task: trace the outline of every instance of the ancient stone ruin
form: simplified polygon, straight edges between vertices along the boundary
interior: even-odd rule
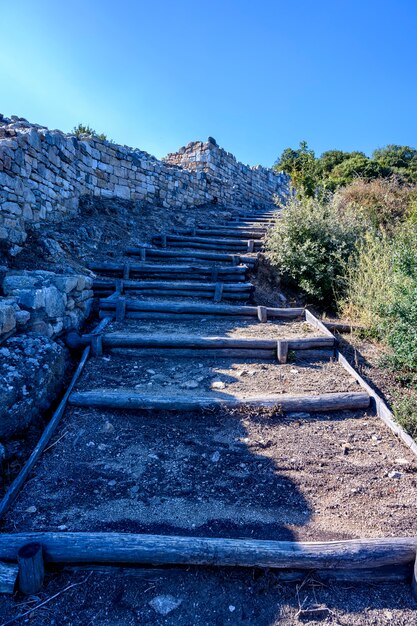
[[[27,239],[35,232],[54,259],[62,250],[57,242],[45,234],[45,226],[51,224],[58,230],[79,215],[81,205],[119,202],[128,206],[149,206],[151,211],[157,207],[167,212],[180,208],[205,206],[215,208],[245,206],[256,207],[271,206],[275,195],[286,193],[287,176],[262,167],[250,167],[238,162],[233,155],[220,148],[212,137],[206,142],[194,142],[167,157],[161,161],[141,150],[119,145],[91,136],[78,137],[45,127],[14,116],[10,119],[0,115],[0,334],[1,382],[0,437],[7,436],[27,425],[29,414],[21,409],[29,402],[34,406],[29,415],[48,407],[62,383],[64,368],[63,349],[54,340],[74,329],[79,329],[90,315],[93,303],[92,274],[64,266],[51,270],[38,265],[32,269],[30,261],[18,264],[23,249],[34,244]],[[32,355],[31,369],[24,360],[27,333],[31,333],[30,343],[37,336],[42,336],[42,342],[50,345],[49,362]],[[49,369],[52,380],[41,395],[27,378],[34,378],[34,368]],[[55,362],[58,353],[59,368]]]

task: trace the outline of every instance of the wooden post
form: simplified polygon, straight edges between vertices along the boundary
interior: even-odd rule
[[[116,278],[115,283],[115,289],[117,293],[122,294],[124,289],[124,282],[122,279]]]
[[[232,255],[232,265],[235,266],[239,265],[240,259],[240,257],[236,255]]]
[[[140,260],[143,262],[145,262],[146,258],[146,248],[142,247],[141,249],[140,247]]]
[[[215,265],[213,265],[211,275],[212,282],[217,282],[218,276],[218,267]]]
[[[251,253],[252,252],[254,251],[254,241],[253,239],[249,239],[248,242],[247,251]]]
[[[115,313],[116,321],[119,322],[124,320],[126,312],[126,298],[124,297],[119,297],[116,303],[116,309]]]
[[[30,543],[22,547],[18,552],[19,576],[19,585],[20,591],[26,595],[31,595],[36,593],[41,589],[44,578],[44,566],[42,550],[42,545],[39,543]]]
[[[128,280],[130,277],[130,265],[127,261],[124,265],[123,270],[123,278],[124,280]]]
[[[91,347],[92,355],[95,356],[102,356],[103,352],[102,341],[102,335],[100,334],[93,334],[91,338]]]
[[[287,363],[288,351],[288,341],[282,340],[278,340],[277,343],[277,356],[279,363],[283,364]]]
[[[162,248],[166,248],[167,246],[167,236],[165,235],[161,235],[161,246]]]
[[[417,553],[416,556],[413,566],[412,585],[412,591],[413,597],[417,599]]]
[[[216,303],[221,301],[223,292],[223,283],[216,283],[215,287],[214,296],[214,302],[216,302]]]
[[[264,323],[267,322],[267,307],[263,306],[258,306],[257,309],[257,316],[259,321]]]

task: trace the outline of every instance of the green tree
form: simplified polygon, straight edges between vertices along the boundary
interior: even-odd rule
[[[314,196],[317,182],[316,161],[314,151],[309,148],[306,141],[300,142],[298,150],[294,150],[290,148],[285,149],[277,160],[274,167],[277,170],[286,172],[291,175],[293,185],[299,193],[308,197]]]

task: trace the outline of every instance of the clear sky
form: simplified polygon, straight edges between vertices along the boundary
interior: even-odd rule
[[[375,148],[392,142],[417,146],[417,0],[409,0],[237,0],[0,0],[0,111],[6,115],[15,114],[66,132],[82,121],[120,143],[138,147],[160,157],[193,140],[204,140],[210,135],[245,163],[271,165],[286,146],[296,147],[303,138],[319,153],[327,149],[362,150],[369,154]]]

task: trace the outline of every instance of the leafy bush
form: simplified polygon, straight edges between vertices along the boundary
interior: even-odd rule
[[[325,200],[320,200],[316,198],[292,199],[268,235],[266,246],[267,255],[270,261],[279,271],[284,281],[299,288],[313,300],[329,306],[333,304],[336,292],[340,289],[346,263],[353,252],[358,238],[362,231],[361,221],[348,212],[341,213],[336,209],[331,197]]]
[[[81,123],[77,126],[73,128],[73,132],[77,137],[81,137],[82,135],[86,135],[95,137],[100,140],[106,141],[107,140],[107,136],[103,133],[98,134],[97,132],[88,125],[85,125]]]
[[[411,391],[403,394],[394,401],[394,413],[396,420],[406,431],[413,438],[417,439],[417,395]]]
[[[392,236],[382,233],[368,233],[359,249],[355,264],[347,267],[346,279],[347,291],[343,305],[344,313],[366,325],[374,335],[383,340],[391,347],[392,352],[387,360],[393,368],[412,371],[417,370],[417,231],[413,223],[407,222],[399,226]]]

